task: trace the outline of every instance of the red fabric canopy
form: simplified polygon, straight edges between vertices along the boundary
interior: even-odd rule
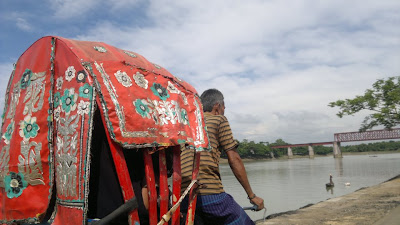
[[[19,59],[12,74],[7,89],[0,147],[0,223],[16,221],[37,222],[47,211],[54,184],[57,188],[57,214],[68,215],[82,221],[86,219],[88,184],[88,172],[90,168],[90,150],[94,110],[98,106],[105,121],[111,138],[125,148],[134,148],[168,146],[174,146],[185,143],[198,150],[208,149],[209,145],[204,123],[202,106],[195,89],[184,81],[174,76],[163,68],[148,61],[139,54],[119,49],[101,42],[76,41],[59,37],[44,37],[35,42]]]

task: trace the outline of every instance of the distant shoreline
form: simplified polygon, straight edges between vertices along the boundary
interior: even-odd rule
[[[400,150],[396,150],[398,151],[379,151],[359,152],[342,152],[342,154],[343,156],[348,155],[372,155],[387,154],[400,153]],[[281,156],[283,157],[273,159],[269,158],[242,158],[242,161],[245,162],[267,161],[280,160],[288,160],[288,157],[286,156]],[[293,159],[304,158],[309,158],[309,156],[307,155],[301,155],[303,156],[298,155],[294,155],[293,158]],[[326,155],[315,155],[316,159],[318,157],[332,157],[333,159],[333,154],[328,154]],[[222,158],[220,158],[220,163],[223,164],[228,163],[228,159]]]

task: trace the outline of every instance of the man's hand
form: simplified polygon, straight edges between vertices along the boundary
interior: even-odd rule
[[[250,203],[257,205],[257,210],[255,211],[259,211],[263,209],[264,209],[264,200],[262,198],[255,196],[257,197],[254,197],[251,201],[250,199]]]

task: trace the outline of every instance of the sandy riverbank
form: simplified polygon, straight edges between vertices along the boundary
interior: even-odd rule
[[[400,175],[378,185],[361,189],[357,191],[340,197],[329,199],[325,201],[296,210],[277,214],[270,215],[266,221],[257,221],[258,225],[292,224],[301,225],[323,224],[338,225],[372,224],[377,225],[385,224],[389,225],[394,224],[400,225]]]

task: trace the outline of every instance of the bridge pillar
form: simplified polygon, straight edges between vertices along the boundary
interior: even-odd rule
[[[309,145],[308,148],[309,154],[309,158],[312,159],[314,158],[314,151],[312,145]]]
[[[288,158],[291,159],[293,158],[293,154],[292,149],[291,147],[288,147]]]
[[[270,154],[271,158],[274,159],[275,159],[273,151],[271,149]]]
[[[334,158],[341,158],[343,157],[341,151],[340,146],[340,142],[335,141],[333,144],[333,150]]]

